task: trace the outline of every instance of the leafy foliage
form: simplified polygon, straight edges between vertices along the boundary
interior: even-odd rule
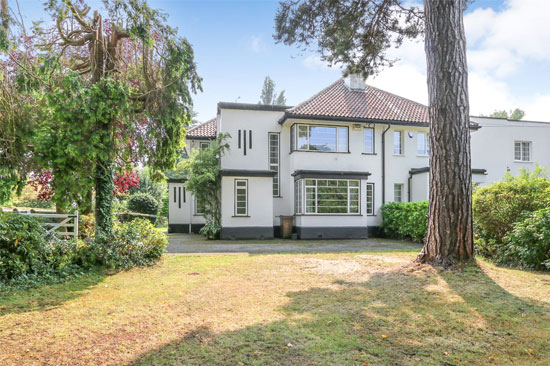
[[[501,118],[505,118],[511,120],[521,120],[525,116],[525,112],[522,110],[518,108],[516,108],[516,109],[508,111],[504,110],[499,110],[501,111],[495,110],[491,115],[490,113],[489,117]]]
[[[275,90],[275,84],[273,80],[268,76],[266,76],[261,93],[259,104],[270,105],[286,105],[286,98],[284,95],[284,90],[281,91],[278,96]]]
[[[127,206],[130,211],[151,215],[156,215],[158,212],[158,201],[152,196],[146,193],[136,193],[129,197]]]
[[[116,173],[114,179],[115,190],[114,194],[117,195],[129,193],[132,188],[140,187],[140,182],[139,175],[132,170],[128,170],[130,171],[125,171],[121,173]]]
[[[203,214],[206,224],[201,231],[207,238],[213,239],[218,237],[221,229],[221,202],[220,198],[221,182],[221,158],[230,145],[226,141],[230,134],[220,134],[215,141],[210,144],[207,148],[194,150],[189,158],[182,162],[182,167],[186,172],[188,176],[188,180],[186,184],[187,189],[193,192],[197,200],[203,207]]]
[[[550,181],[547,176],[547,172],[538,166],[533,172],[523,171],[517,176],[506,175],[502,181],[486,186],[478,188],[474,194],[473,202],[474,227],[476,235],[476,245],[478,252],[489,257],[494,256],[504,244],[504,238],[514,228],[514,224],[524,220],[533,212],[546,207],[550,202]]]
[[[391,65],[396,61],[387,57],[386,51],[391,45],[398,46],[407,38],[413,39],[422,34],[424,27],[423,12],[416,6],[407,7],[403,0],[365,0],[357,1],[307,0],[300,1],[286,0],[281,2],[275,19],[275,41],[289,45],[298,44],[306,49],[316,43],[317,53],[331,65],[344,65],[349,73],[360,73],[365,77],[376,73],[384,66]]]
[[[124,223],[118,223],[114,225],[112,238],[99,235],[92,246],[94,252],[100,263],[110,268],[117,269],[127,269],[137,266],[150,265],[157,261],[162,255],[167,244],[167,239],[164,234],[155,229],[154,225],[145,219],[135,218],[137,219]]]
[[[496,256],[496,260],[502,263],[539,270],[543,269],[550,270],[550,206],[546,208],[533,212],[526,219],[515,224],[514,229],[509,233],[505,239],[506,244],[501,252]]]
[[[385,235],[392,238],[409,238],[418,242],[423,242],[426,236],[429,207],[428,201],[421,201],[419,202],[396,202],[383,205],[381,209],[383,219],[383,223],[382,227]]]
[[[53,234],[47,234],[41,225],[41,221],[36,218],[13,213],[0,213],[0,282],[11,284],[33,284],[43,280],[57,282],[79,271],[77,264],[81,256],[82,243],[75,240],[60,240]]]
[[[152,196],[160,203],[164,197],[167,197],[167,188],[165,180],[158,181],[152,178],[150,169],[144,168],[139,171],[139,185],[136,187],[131,189],[129,193],[146,193]],[[164,176],[161,177],[164,178]]]

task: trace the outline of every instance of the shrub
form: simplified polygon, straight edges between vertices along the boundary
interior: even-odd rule
[[[102,265],[115,269],[126,269],[137,266],[152,264],[161,257],[167,244],[166,236],[160,232],[148,221],[140,218],[137,218],[133,220],[125,223],[115,223],[112,236],[109,238],[98,235],[93,245],[93,249]]]
[[[204,235],[207,239],[212,240],[219,239],[221,230],[221,226],[214,224],[210,223],[206,223],[200,230],[200,234]]]
[[[150,195],[145,193],[137,193],[130,196],[128,200],[127,206],[130,211],[146,214],[153,215],[157,215],[158,211],[158,203],[156,199]]]
[[[89,214],[87,215],[80,215],[78,224],[79,228],[79,239],[86,241],[92,241],[95,230],[95,214]]]
[[[519,176],[515,177],[508,175],[501,181],[488,186],[478,188],[473,197],[473,206],[474,228],[476,236],[476,248],[479,253],[488,257],[496,255],[504,244],[504,238],[513,228],[515,223],[525,220],[531,213],[547,206],[550,202],[550,182],[542,169],[538,168],[533,172],[522,171]]]
[[[533,212],[527,219],[515,224],[514,228],[505,239],[506,244],[500,252],[495,256],[498,262],[533,269],[543,269],[550,270],[550,207]]]
[[[56,282],[79,270],[75,264],[80,259],[82,243],[76,240],[62,240],[56,237],[54,233],[48,234],[41,225],[41,221],[37,218],[13,213],[0,213],[0,282],[9,283],[28,286],[40,281]]]
[[[423,242],[426,236],[427,230],[427,223],[429,207],[428,201],[420,201],[422,202],[390,203],[381,207],[383,222],[382,228],[385,236],[393,238],[410,238],[415,241],[419,242]]]

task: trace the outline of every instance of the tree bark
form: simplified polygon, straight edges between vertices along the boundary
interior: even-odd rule
[[[466,51],[466,44],[463,21],[464,0],[424,0],[426,28],[425,33],[425,48],[427,60],[431,151],[430,164],[430,202],[427,237],[425,244],[417,259],[418,262],[429,263],[446,267],[473,257],[473,235],[469,114]]]

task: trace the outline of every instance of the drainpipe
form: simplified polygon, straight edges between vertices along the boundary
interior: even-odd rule
[[[381,165],[382,171],[382,177],[381,175],[382,181],[382,205],[386,204],[385,197],[385,187],[386,189],[385,180],[385,157],[386,153],[385,144],[385,135],[390,128],[390,124],[389,123],[387,127],[383,132],[381,138],[382,146],[381,157],[382,157],[381,161],[382,167]]]
[[[411,198],[412,182],[412,175],[409,171],[408,184],[408,202],[411,202]]]

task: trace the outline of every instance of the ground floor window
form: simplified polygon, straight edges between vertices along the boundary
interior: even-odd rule
[[[203,215],[205,210],[204,202],[200,200],[199,200],[195,197],[194,204],[195,202],[195,215]]]
[[[234,195],[235,203],[235,216],[248,216],[248,207],[247,203],[248,195],[248,181],[244,179],[235,179],[235,191]]]
[[[394,202],[403,202],[403,184],[394,184]]]
[[[366,214],[369,215],[374,215],[374,183],[368,183],[367,182],[365,196],[366,194]]]
[[[295,181],[295,210],[297,214],[359,214],[359,199],[360,193],[359,180],[320,179],[303,179]]]

